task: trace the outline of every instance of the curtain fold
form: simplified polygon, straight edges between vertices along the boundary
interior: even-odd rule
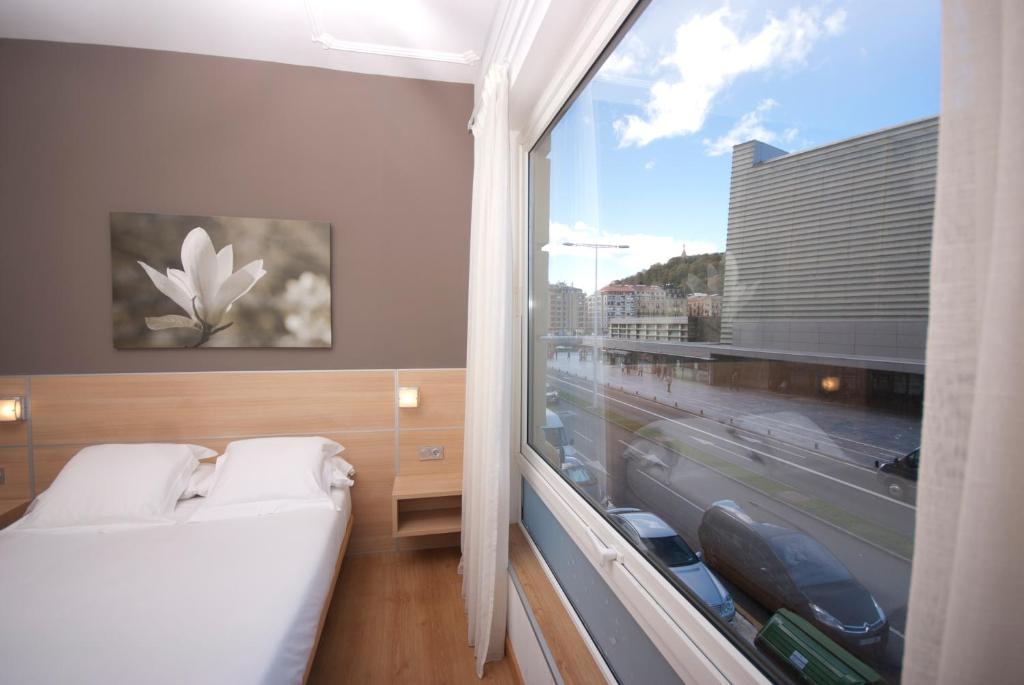
[[[942,89],[936,210],[933,242],[926,387],[916,531],[903,677],[906,684],[1011,682],[1024,677],[1024,651],[1017,645],[1024,609],[1024,328],[1024,56],[1024,4],[1018,0],[945,0],[943,7]]]
[[[488,69],[472,130],[474,137],[474,165],[471,224],[462,530],[462,554],[463,592],[468,620],[469,643],[474,647],[477,675],[482,677],[485,662],[502,658],[506,623],[509,502],[509,473],[512,389],[512,260],[513,250],[511,208],[510,163],[511,158],[508,107],[508,79],[506,66],[496,65]]]

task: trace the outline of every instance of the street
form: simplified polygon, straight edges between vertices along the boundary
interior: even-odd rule
[[[653,375],[627,376],[612,367],[600,366],[598,401],[594,403],[591,363],[570,359],[549,363],[549,387],[558,391],[558,400],[548,406],[562,418],[574,455],[596,475],[601,493],[615,506],[631,506],[657,513],[696,550],[700,549],[697,533],[704,511],[718,500],[734,500],[752,519],[804,532],[832,551],[884,609],[891,623],[890,638],[885,656],[872,664],[890,680],[896,680],[901,659],[912,552],[915,510],[912,503],[893,499],[878,483],[873,465],[875,459],[889,460],[915,447],[920,425],[911,419],[846,407],[759,392],[711,387],[696,381],[674,380],[670,396],[664,383]],[[764,609],[731,586],[741,614],[758,626],[768,617]]]

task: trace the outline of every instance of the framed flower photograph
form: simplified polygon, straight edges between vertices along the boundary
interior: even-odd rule
[[[331,299],[331,224],[313,221],[121,212],[110,213],[113,299],[113,341],[117,349],[150,348],[273,347],[330,348],[332,344]]]

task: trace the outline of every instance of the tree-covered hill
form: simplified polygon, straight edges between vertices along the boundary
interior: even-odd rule
[[[684,255],[671,258],[667,262],[654,264],[646,269],[631,276],[615,281],[616,284],[652,285],[686,287],[687,293],[700,292],[714,294],[722,294],[722,285],[724,253],[713,253],[694,255]]]

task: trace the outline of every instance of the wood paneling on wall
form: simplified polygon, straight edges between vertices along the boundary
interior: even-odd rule
[[[227,437],[276,434],[304,434],[335,431],[394,429],[394,374],[390,371],[340,371],[336,372],[244,372],[58,376],[42,376],[33,378],[33,432],[35,444],[69,444],[166,440],[186,435],[190,437]]]
[[[352,493],[355,522],[349,549],[352,553],[398,549],[391,530],[391,490],[396,473],[462,473],[464,370],[336,371],[121,374],[14,377],[0,377],[0,394],[24,394],[31,387],[28,423],[0,427],[0,465],[6,469],[7,484],[0,487],[0,499],[29,497],[49,486],[67,461],[82,447],[96,443],[165,441],[198,443],[220,451],[233,439],[262,436],[319,434],[344,444],[344,456],[358,471]],[[421,405],[416,409],[397,409],[396,387],[401,383],[420,387]],[[443,446],[445,458],[437,461],[419,461],[419,446]],[[457,537],[448,536],[447,544],[458,544]]]
[[[399,434],[399,472],[406,475],[416,474],[461,473],[463,466],[463,427],[438,430],[425,429],[419,430],[402,430]],[[444,448],[444,456],[442,460],[419,460],[419,448],[431,446],[440,446]]]
[[[28,444],[28,422],[14,422],[12,423],[0,423],[0,446],[23,446]],[[0,397],[19,396],[26,396],[28,391],[26,377],[0,377]]]
[[[464,421],[465,369],[452,370],[402,370],[398,372],[398,383],[400,387],[416,386],[420,388],[419,407],[402,409],[400,417],[400,429],[421,429],[461,427]]]
[[[24,422],[0,423],[0,468],[4,468],[4,483],[0,485],[0,500],[9,499],[20,499],[30,497],[32,493],[28,421]],[[0,377],[0,397],[28,396],[28,382],[26,377]]]
[[[28,446],[0,447],[0,465],[5,471],[5,482],[0,487],[0,499],[21,499],[31,497],[32,492],[29,450]]]

